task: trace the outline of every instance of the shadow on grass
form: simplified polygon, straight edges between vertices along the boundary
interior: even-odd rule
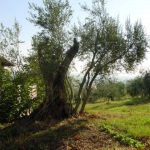
[[[77,119],[70,122],[65,121],[67,122],[65,124],[61,124],[61,122],[58,122],[54,125],[52,127],[43,123],[39,123],[39,125],[33,123],[27,126],[19,126],[19,124],[14,126],[14,125],[2,130],[0,130],[0,150],[54,150],[58,148],[59,146],[63,144],[63,141],[68,139],[74,136],[80,132],[85,129],[84,127],[87,122],[87,120],[83,119]]]

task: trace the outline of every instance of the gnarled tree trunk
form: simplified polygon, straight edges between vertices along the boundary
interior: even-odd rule
[[[31,115],[32,118],[36,120],[41,120],[45,119],[49,117],[56,119],[61,119],[69,117],[73,112],[72,107],[67,98],[67,94],[65,84],[65,80],[68,69],[70,65],[70,64],[77,53],[79,48],[79,43],[74,38],[74,43],[72,47],[66,52],[66,55],[64,59],[60,65],[56,73],[55,73],[49,77],[47,76],[46,75],[44,79],[45,83],[45,99],[38,109],[34,111]]]

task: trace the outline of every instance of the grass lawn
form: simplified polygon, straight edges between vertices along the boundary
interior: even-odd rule
[[[1,123],[0,125],[0,129],[2,129],[4,127]]]
[[[82,115],[76,116],[60,121],[53,120],[46,122],[39,121],[31,122],[28,119],[11,125],[4,126],[0,125],[0,150],[49,150],[98,150],[129,150],[142,149],[149,150],[150,148],[150,103],[147,101],[139,99],[129,99],[127,100],[113,101],[108,104],[105,102],[98,102],[87,104],[86,109],[86,113]]]
[[[96,123],[101,126],[102,125],[108,125],[117,130],[120,132],[122,132],[131,136],[135,138],[141,139],[142,138],[146,138],[150,137],[150,103],[146,102],[145,101],[142,105],[142,100],[140,99],[131,100],[133,99],[127,99],[129,100],[124,100],[111,102],[108,104],[105,102],[99,102],[88,104],[86,108],[86,111],[92,113],[97,113],[101,115],[104,118],[103,121],[97,120]]]

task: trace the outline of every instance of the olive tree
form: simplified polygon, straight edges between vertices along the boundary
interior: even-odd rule
[[[147,40],[142,26],[140,22],[136,22],[133,26],[128,19],[126,22],[125,30],[123,30],[117,19],[110,17],[105,8],[104,0],[93,0],[92,9],[85,6],[81,7],[90,15],[85,19],[85,23],[78,28],[74,28],[74,34],[80,38],[80,50],[79,47],[79,42],[74,38],[72,46],[68,47],[70,39],[68,33],[68,25],[72,12],[67,0],[43,0],[44,7],[40,7],[34,4],[29,4],[32,11],[30,21],[41,29],[33,38],[33,49],[38,59],[38,65],[43,78],[45,90],[45,97],[43,103],[30,115],[35,119],[44,119],[48,116],[55,118],[64,118],[76,113],[81,105],[80,112],[82,113],[89,98],[94,81],[98,77],[102,78],[106,75],[110,74],[113,70],[123,68],[128,71],[131,70],[144,59],[147,46]],[[78,57],[86,61],[86,65],[82,81],[79,88],[77,102],[74,109],[71,101],[68,90],[69,85],[67,81],[67,73],[72,60],[78,53]]]
[[[70,64],[78,51],[79,47],[79,43],[77,41],[75,37],[73,41],[72,46],[68,47],[68,39],[67,35],[68,31],[66,30],[72,13],[71,9],[67,0],[64,1],[60,0],[43,0],[44,7],[40,7],[34,4],[30,4],[30,8],[32,9],[30,21],[41,28],[41,30],[38,34],[33,37],[33,48],[38,58],[38,63],[43,79],[45,90],[45,97],[43,103],[39,107],[39,108],[34,111],[31,116],[36,119],[44,119],[48,116],[57,119],[63,118],[67,117],[72,114],[72,105],[71,101],[68,97],[67,74]]]
[[[75,28],[75,31],[79,36],[81,40],[80,45],[80,55],[79,55],[81,59],[87,59],[86,69],[84,69],[84,75],[78,91],[78,101],[74,110],[76,113],[81,105],[80,112],[82,113],[89,98],[91,92],[92,86],[95,80],[98,76],[102,77],[110,73],[114,70],[119,70],[124,68],[126,71],[133,70],[137,64],[138,64],[144,59],[146,51],[147,45],[147,41],[142,24],[140,22],[136,22],[133,26],[128,18],[125,25],[125,29],[123,30],[118,20],[113,18],[106,12],[104,0],[93,0],[92,9],[85,5],[81,7],[90,15],[85,19],[85,23],[78,28]]]

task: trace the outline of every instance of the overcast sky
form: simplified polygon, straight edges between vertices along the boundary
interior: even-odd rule
[[[14,23],[15,17],[17,21],[18,21],[22,28],[21,33],[21,40],[26,42],[21,46],[22,53],[26,54],[28,49],[32,48],[31,47],[31,38],[37,31],[35,27],[25,18],[29,18],[28,7],[28,2],[34,2],[40,5],[42,2],[42,0],[1,0],[0,3],[0,23],[2,23],[6,26],[10,26]],[[133,23],[137,20],[140,20],[144,26],[145,28],[146,33],[149,39],[150,31],[150,0],[106,0],[106,4],[107,10],[111,16],[115,17],[119,16],[120,21],[123,25],[126,19],[129,15]],[[90,5],[92,0],[85,0],[87,1],[81,0],[69,0],[70,3],[74,11],[74,18],[83,18],[81,10],[79,4],[85,2]],[[143,65],[139,66],[137,70],[144,69],[142,68],[150,69],[150,52],[148,52],[146,60],[141,64]],[[138,73],[137,72],[136,70],[133,74],[129,74],[133,76]],[[122,74],[122,76],[126,77],[130,76],[126,74]]]

